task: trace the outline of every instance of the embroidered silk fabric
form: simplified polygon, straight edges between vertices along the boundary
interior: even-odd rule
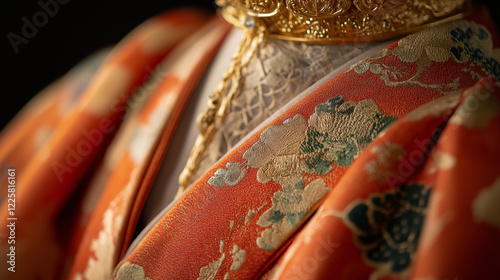
[[[228,109],[227,115],[206,151],[206,154],[200,165],[195,176],[200,176],[252,130],[261,123],[308,87],[356,56],[362,56],[365,52],[380,48],[389,44],[388,42],[379,42],[367,44],[347,45],[308,45],[303,43],[289,42],[270,39],[266,39],[247,68],[243,69],[242,90],[235,98]],[[167,153],[159,170],[159,175],[153,185],[139,223],[146,225],[163,209],[171,202],[178,186],[178,179],[183,166],[179,162],[186,161],[195,140],[193,139],[198,131],[196,120],[196,114],[189,111],[191,107],[205,108],[208,98],[216,84],[210,87],[204,83],[195,90],[195,98],[187,108],[187,115],[180,120],[181,132],[175,133],[173,141],[180,143],[185,143],[185,146]],[[204,81],[211,80],[218,82],[223,75],[218,76],[214,73],[220,68],[226,69],[228,65],[218,66],[227,61],[241,39],[240,31],[233,29],[226,39],[221,49],[208,70]],[[231,45],[236,38],[236,43]]]
[[[294,239],[287,251],[274,266],[271,279],[326,279],[334,273],[341,279],[493,279],[497,272],[490,264],[499,260],[495,253],[500,247],[499,236],[500,224],[498,219],[499,207],[495,200],[499,198],[500,182],[500,172],[498,168],[484,168],[482,163],[487,162],[494,166],[499,164],[497,143],[500,139],[500,84],[495,78],[481,80],[472,88],[455,92],[420,107],[401,119],[371,144],[353,164],[329,195],[315,215]],[[463,149],[464,145],[478,149]],[[470,164],[483,167],[477,169]]]
[[[124,258],[145,200],[167,149],[174,131],[188,99],[230,27],[218,18],[209,19],[194,11],[179,10],[160,15],[143,24],[110,51],[64,77],[43,94],[38,104],[29,105],[2,134],[0,149],[1,166],[15,167],[19,175],[16,238],[17,273],[0,270],[0,279],[430,279],[496,279],[500,245],[500,173],[499,167],[500,149],[500,65],[498,61],[498,35],[485,10],[477,9],[469,18],[433,27],[405,37],[354,65],[337,65],[311,53],[290,58],[302,71],[282,71],[273,64],[271,72],[258,72],[261,65],[278,58],[263,50],[245,75],[263,83],[246,84],[240,107],[249,108],[254,104],[248,93],[257,88],[261,97],[267,92],[299,93],[328,69],[346,67],[345,71],[299,98],[236,145],[241,135],[222,132],[214,156],[235,145],[191,186],[153,226],[135,248]],[[351,56],[358,50],[340,47],[319,47],[334,58],[341,49]],[[301,46],[282,42],[276,44],[284,54]],[[0,252],[5,256],[11,249],[6,239],[0,239]],[[7,220],[7,200],[4,196],[0,219]],[[259,124],[267,113],[263,110],[251,115]],[[248,120],[238,131],[257,125]],[[16,154],[12,149],[26,147],[26,153]],[[281,86],[273,74],[288,81]],[[301,91],[292,85],[296,78],[300,81]],[[233,104],[233,114],[243,111]]]
[[[153,279],[247,279],[272,276],[287,279],[323,279],[332,275],[340,279],[363,279],[408,278],[411,274],[437,279],[454,274],[468,276],[473,270],[479,278],[488,278],[495,273],[494,267],[481,265],[481,270],[455,269],[455,264],[446,261],[453,253],[449,250],[440,250],[441,257],[420,267],[419,260],[415,261],[419,243],[432,243],[432,236],[420,235],[428,205],[432,205],[429,182],[407,180],[423,164],[433,165],[434,147],[426,142],[419,151],[414,146],[426,139],[444,141],[434,132],[442,129],[450,116],[457,118],[467,108],[469,99],[460,97],[486,91],[486,96],[496,96],[496,80],[477,81],[484,76],[498,77],[498,62],[494,59],[491,37],[484,27],[470,21],[459,21],[411,35],[353,66],[300,101],[232,151],[199,179],[155,225],[134,251],[122,261],[115,273],[115,279],[126,279],[131,275]],[[331,198],[347,206],[342,222],[348,224],[345,238],[332,244],[328,236],[337,234],[336,228],[312,227],[328,238],[316,241],[327,251],[328,259],[336,262],[336,270],[330,270],[331,262],[318,264],[313,258],[318,250],[304,246],[304,253],[293,262],[295,254],[288,253],[287,246],[302,248],[301,239],[292,239],[297,231],[304,232],[309,224],[303,225],[322,202]],[[495,122],[498,118],[498,110],[494,104],[492,110],[480,109],[470,112],[490,117],[482,117],[488,139],[495,140]],[[481,224],[468,227],[471,234],[487,236],[488,244],[496,248],[499,242],[491,237],[499,234],[497,226],[485,227]],[[337,197],[331,191],[343,185],[343,177],[352,169],[352,178],[368,182],[365,190],[363,184],[348,184],[344,189],[353,198]],[[405,155],[409,164],[397,180],[385,175],[384,168],[394,167]],[[421,106],[438,116],[430,120],[418,117],[421,113],[411,111]],[[384,131],[382,138],[389,142],[380,148],[371,143]],[[306,275],[292,272],[307,262]],[[365,157],[372,159],[359,167],[352,165]],[[498,169],[482,166],[486,172],[498,175]],[[332,254],[342,244],[346,249],[340,254]],[[372,190],[370,181],[378,182],[380,186]],[[385,237],[389,225],[394,237]],[[487,208],[487,216],[499,209]],[[476,250],[488,252],[490,247],[484,246]],[[450,189],[454,181],[444,181]],[[455,142],[462,144],[463,133]],[[478,191],[474,183],[467,188]],[[453,194],[470,198],[466,193]],[[412,144],[406,146],[403,136]],[[396,153],[395,160],[391,160],[391,153]],[[431,174],[441,174],[436,169]],[[438,98],[437,103],[428,103]],[[286,251],[284,258],[278,257]]]
[[[245,136],[258,125],[297,95],[314,83],[319,80],[338,67],[377,43],[368,43],[352,45],[310,45],[302,43],[272,39],[267,39],[259,49],[255,57],[243,72],[243,87],[241,91],[231,104],[221,129],[217,131],[206,153],[194,178],[200,177],[203,173],[232,148]]]

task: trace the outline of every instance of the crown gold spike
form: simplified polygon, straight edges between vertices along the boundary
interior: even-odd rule
[[[351,43],[355,42],[381,40],[403,35],[434,25],[464,17],[470,9],[470,0],[313,0],[218,0],[217,4],[221,7],[222,14],[226,20],[237,26],[245,25],[253,21],[259,21],[266,27],[267,35],[281,39],[317,43]]]

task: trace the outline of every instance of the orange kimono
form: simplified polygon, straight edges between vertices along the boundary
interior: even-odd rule
[[[495,279],[500,247],[500,147],[500,68],[497,32],[486,10],[478,5],[467,18],[431,27],[384,44],[368,45],[292,99],[240,140],[144,229],[136,226],[167,151],[179,148],[170,144],[191,96],[231,27],[217,16],[208,17],[191,10],[178,10],[162,14],[142,24],[110,51],[101,52],[51,85],[20,113],[2,133],[0,141],[0,165],[3,169],[1,219],[8,225],[1,230],[0,250],[6,261],[0,275],[2,279],[386,279]]]

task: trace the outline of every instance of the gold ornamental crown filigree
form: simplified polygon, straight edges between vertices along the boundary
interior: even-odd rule
[[[410,33],[426,27],[444,22],[462,18],[470,8],[470,0],[218,0],[217,4],[221,7],[222,13],[225,19],[237,26],[250,26],[257,21],[265,26],[267,35],[283,39],[299,41],[323,43],[345,43],[386,39]]]

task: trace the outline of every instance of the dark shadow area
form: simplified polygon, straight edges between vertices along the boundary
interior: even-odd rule
[[[215,13],[215,4],[210,0],[154,1],[153,0],[133,1],[105,0],[40,0],[32,1],[4,0],[0,9],[1,59],[2,92],[0,129],[4,127],[12,118],[33,96],[50,83],[63,75],[80,61],[95,51],[105,47],[114,45],[135,27],[158,13],[179,7],[196,7],[210,13]],[[48,16],[45,24],[40,26],[31,38],[24,38],[28,41],[13,46],[8,34],[13,33],[22,37],[22,30],[26,20],[32,22],[35,15],[44,9],[44,5],[52,14],[45,12]],[[39,19],[42,24],[44,19],[42,15]],[[56,2],[57,8],[53,7]]]

